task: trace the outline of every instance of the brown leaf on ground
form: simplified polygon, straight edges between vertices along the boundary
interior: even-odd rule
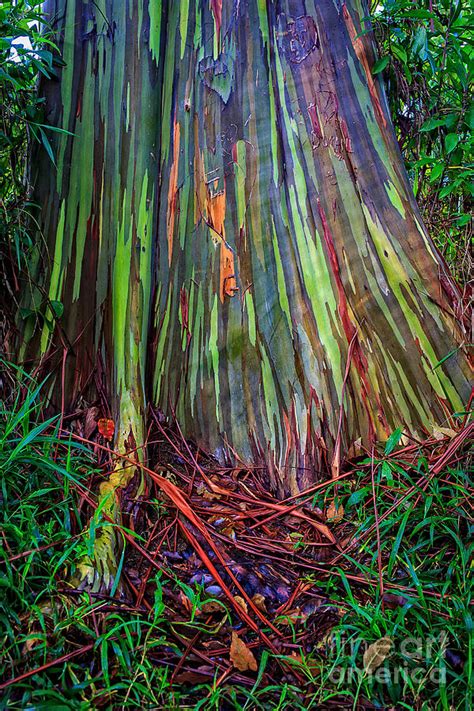
[[[267,612],[265,601],[265,596],[260,593],[255,593],[252,598],[252,601],[259,610],[264,613],[268,613]]]
[[[102,418],[97,421],[98,432],[107,440],[111,441],[113,437],[115,430],[115,425],[114,421],[108,418]]]
[[[204,603],[201,608],[204,613],[207,613],[222,612],[224,608],[222,604],[216,601],[210,601],[205,603]]]
[[[230,650],[230,659],[235,667],[242,672],[249,670],[253,671],[257,671],[258,666],[255,657],[252,652],[238,636],[235,632],[232,632],[232,640]]]
[[[205,483],[200,483],[197,488],[197,492],[199,496],[201,496],[206,500],[210,501],[217,500],[221,500],[221,494],[211,491],[210,492]]]
[[[381,666],[382,664],[389,655],[391,651],[393,644],[392,640],[388,637],[382,637],[369,646],[365,652],[363,658],[364,669],[367,673],[371,673]]]
[[[183,671],[177,674],[175,678],[175,681],[180,684],[190,683],[191,684],[201,683],[207,678],[212,678],[214,673],[214,668],[210,666],[199,666],[193,670],[189,670]]]
[[[23,646],[22,654],[28,654],[35,647],[40,643],[44,641],[43,637],[39,636],[37,637],[33,636],[29,636],[26,640]]]
[[[285,626],[301,624],[307,619],[307,615],[304,614],[299,607],[286,611],[283,617],[279,621],[280,624]]]
[[[248,612],[248,607],[246,601],[241,596],[237,595],[238,596],[234,596],[234,601],[246,612]]]
[[[189,598],[182,592],[184,591],[180,591],[179,595],[180,601],[182,605],[189,614],[191,614],[193,610],[193,604]],[[201,614],[201,612],[197,607],[194,611],[194,614],[197,616]]]
[[[433,435],[436,440],[440,441],[447,437],[451,439],[457,435],[456,431],[450,428],[444,427],[433,427]]]
[[[331,521],[333,523],[338,523],[343,519],[344,515],[344,508],[340,502],[336,508],[335,501],[332,501],[328,507],[326,511],[326,519]]]

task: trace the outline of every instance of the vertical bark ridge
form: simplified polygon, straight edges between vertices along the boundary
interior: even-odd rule
[[[56,18],[64,62],[59,83],[51,82],[45,87],[50,123],[70,132],[59,136],[56,142],[57,168],[54,172],[45,160],[39,163],[38,194],[42,205],[43,231],[49,250],[45,266],[46,297],[64,303],[65,331],[71,350],[66,376],[67,401],[72,402],[87,389],[91,374],[100,360],[107,375],[106,390],[111,396],[111,412],[116,424],[118,447],[130,449],[144,442],[145,373],[152,287],[152,268],[158,197],[158,163],[161,83],[159,79],[161,3],[145,0],[117,2],[102,0],[93,3],[69,0],[50,0],[46,9],[50,17]],[[52,338],[46,324],[41,331],[39,349],[42,356],[47,353]],[[38,302],[44,300],[44,292],[34,295]],[[37,326],[32,319],[27,328],[32,331]]]
[[[46,10],[56,21],[64,63],[59,82],[49,82],[45,89],[49,122],[69,132],[58,135],[55,145],[58,166],[54,172],[44,158],[38,162],[38,196],[41,207],[42,230],[48,250],[43,261],[44,273],[35,275],[38,287],[32,298],[35,305],[61,301],[64,307],[61,331],[69,349],[64,385],[66,406],[71,407],[82,397],[94,400],[101,391],[115,424],[115,448],[143,460],[145,438],[145,372],[151,311],[152,271],[158,202],[158,167],[160,104],[160,26],[162,10],[160,0],[93,0],[48,0]],[[115,526],[101,526],[95,539],[93,561],[86,556],[78,565],[78,583],[94,590],[113,588],[116,576],[121,542]],[[116,524],[121,521],[121,494],[127,486],[139,495],[145,483],[135,468],[118,463],[100,485],[99,506]],[[38,334],[38,322],[31,318],[26,329],[25,352],[37,353],[50,368],[55,345],[46,323]],[[60,400],[52,388],[52,400]]]

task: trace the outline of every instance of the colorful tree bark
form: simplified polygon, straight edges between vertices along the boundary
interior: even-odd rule
[[[47,86],[48,120],[74,134],[59,137],[56,173],[42,163],[38,185],[48,257],[41,281],[50,300],[64,302],[63,332],[71,346],[65,387],[69,407],[93,382],[90,374],[98,369],[117,424],[117,447],[130,450],[144,441],[143,416],[146,402],[176,415],[186,435],[222,457],[227,452],[268,467],[270,487],[282,493],[296,491],[313,480],[322,460],[337,457],[360,437],[366,446],[401,426],[414,435],[428,429],[462,406],[468,392],[468,364],[460,346],[463,337],[454,314],[455,289],[423,226],[399,154],[380,80],[370,74],[374,59],[370,35],[361,33],[364,11],[359,2],[253,0],[115,1],[56,0],[48,5],[64,34],[61,81]],[[32,341],[45,359],[51,354],[50,334],[46,329]]]
[[[336,453],[361,437],[365,445],[388,436],[399,424],[415,435],[444,420],[453,409],[460,408],[468,390],[466,361],[460,352],[435,369],[438,362],[458,345],[460,336],[453,316],[453,286],[421,222],[396,143],[382,87],[370,72],[374,60],[370,37],[361,34],[362,7],[356,2],[309,1],[263,2],[197,2],[172,4],[167,26],[162,120],[161,189],[155,318],[157,330],[153,400],[163,406],[171,402],[185,431],[214,452],[229,444],[244,459],[267,463],[276,489],[293,492],[313,480],[323,446]]]
[[[37,268],[40,287],[33,295],[33,303],[62,302],[65,314],[53,340],[47,326],[29,318],[25,342],[34,334],[32,352],[39,351],[48,370],[55,361],[55,347],[68,349],[63,387],[66,406],[69,410],[81,398],[94,399],[99,391],[106,393],[115,427],[115,447],[123,452],[135,452],[139,460],[145,437],[145,373],[152,287],[152,256],[155,249],[158,190],[158,162],[161,84],[160,77],[160,3],[137,0],[132,2],[64,0],[47,0],[46,10],[51,21],[56,20],[64,64],[59,81],[48,82],[44,87],[47,105],[46,121],[70,133],[59,135],[55,144],[56,170],[45,155],[37,164],[37,190],[42,231],[47,247]],[[135,470],[129,466],[115,470],[101,486],[101,502],[106,495],[105,512],[116,519],[119,488],[129,484]],[[96,566],[107,585],[115,567],[115,535],[112,528],[103,528],[96,546]],[[61,377],[57,378],[51,392],[56,405],[61,401]],[[89,578],[96,578],[96,570],[85,571]]]

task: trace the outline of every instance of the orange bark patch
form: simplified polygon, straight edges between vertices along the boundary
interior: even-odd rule
[[[225,241],[225,230],[224,225],[225,217],[226,199],[225,190],[213,195],[208,190],[206,204],[206,208],[208,219],[208,224],[211,231],[211,236],[215,243],[220,242],[220,278],[219,293],[221,302],[223,302],[226,296],[233,297],[237,289],[237,285],[235,275],[234,254]]]
[[[377,113],[384,127],[386,126],[386,121],[380,101],[377,89],[371,71],[367,57],[366,52],[362,38],[357,36],[358,34],[351,16],[345,4],[342,7],[345,22],[357,57],[361,63],[366,74],[369,90]]]
[[[237,289],[237,284],[235,276],[234,261],[234,254],[224,241],[221,243],[220,256],[220,298],[223,303],[225,296],[233,297]]]
[[[196,197],[195,206],[195,223],[197,224],[203,217],[207,220],[206,209],[206,201],[207,191],[203,153],[199,150],[199,125],[197,113],[194,118],[194,142],[195,146],[194,167],[194,185]]]
[[[180,126],[178,122],[175,122],[174,127],[173,161],[171,166],[169,191],[168,196],[167,226],[168,254],[169,264],[171,265],[173,245],[174,228],[175,216],[177,207],[178,195],[177,183],[178,181],[179,154],[180,142]]]
[[[235,274],[234,252],[227,244],[225,238],[225,226],[226,196],[225,189],[212,194],[210,186],[206,184],[204,166],[202,154],[197,150],[195,156],[194,167],[196,186],[196,195],[199,213],[199,219],[204,219],[209,227],[210,235],[215,245],[220,245],[219,297],[222,303],[226,296],[232,297],[238,289]],[[214,180],[213,190],[217,190],[219,180]]]

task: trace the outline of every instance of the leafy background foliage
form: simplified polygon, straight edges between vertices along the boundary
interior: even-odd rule
[[[54,74],[54,65],[60,62],[56,46],[50,38],[51,33],[44,22],[41,11],[41,3],[27,0],[3,1],[0,7],[0,249],[0,263],[4,287],[10,292],[10,296],[18,291],[17,271],[26,265],[28,256],[35,242],[35,221],[32,215],[31,190],[28,159],[32,146],[40,142],[54,161],[48,132],[55,129],[44,124],[43,111],[43,100],[37,92],[38,83],[41,76],[48,78]]]
[[[372,15],[380,57],[374,68],[374,73],[382,72],[387,87],[391,112],[400,146],[416,196],[429,230],[461,284],[468,280],[471,267],[469,247],[472,236],[473,158],[472,131],[474,120],[472,61],[473,57],[473,8],[464,0],[385,0],[372,6]]]

